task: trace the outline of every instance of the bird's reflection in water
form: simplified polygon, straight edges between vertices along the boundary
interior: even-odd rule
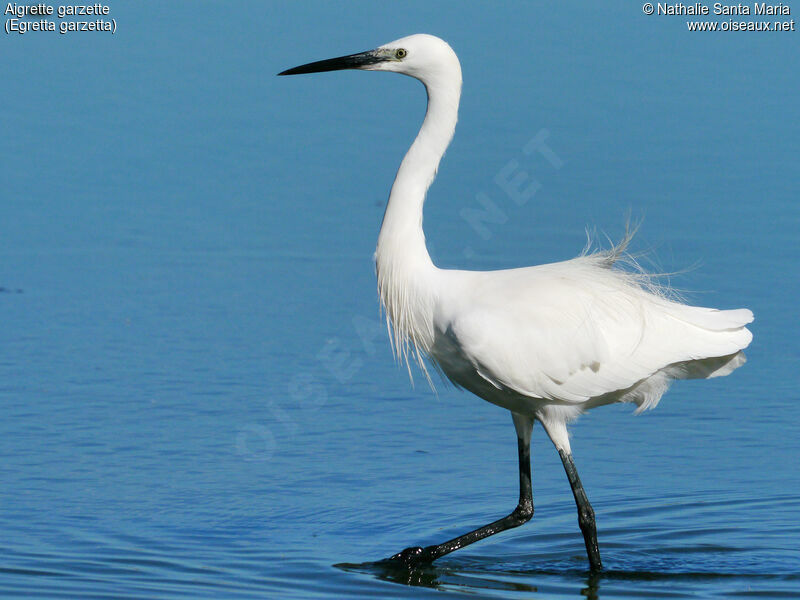
[[[596,572],[590,572],[586,579],[586,587],[581,589],[581,595],[590,600],[599,600],[599,586],[601,574]]]
[[[523,593],[540,593],[540,587],[529,582],[515,581],[493,577],[491,572],[479,572],[473,567],[461,572],[458,568],[437,566],[433,564],[411,568],[384,561],[357,564],[349,563],[341,563],[333,566],[348,572],[367,574],[384,581],[405,585],[430,588],[439,590],[457,588],[468,589],[473,593],[482,590],[492,590]],[[575,575],[576,583],[581,582],[582,586],[576,593],[578,597],[590,600],[600,600],[599,590],[602,573],[567,571],[559,575]],[[514,570],[506,573],[507,577],[517,574],[527,577],[535,576],[538,572],[522,572]],[[554,575],[553,571],[541,572],[542,575]]]

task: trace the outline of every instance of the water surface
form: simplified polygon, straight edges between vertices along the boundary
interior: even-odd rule
[[[639,6],[482,4],[368,3],[195,3],[112,3],[117,34],[4,36],[0,74],[6,86],[0,149],[0,408],[0,594],[11,597],[138,598],[263,598],[440,597],[442,593],[485,598],[788,598],[800,595],[800,472],[797,326],[800,123],[797,34],[689,34],[678,18],[644,17]],[[498,268],[570,258],[583,248],[586,226],[619,238],[629,209],[642,223],[633,249],[650,252],[653,269],[685,272],[669,280],[695,303],[726,308],[749,307],[757,314],[748,364],[728,378],[677,383],[655,411],[634,418],[624,405],[588,413],[572,428],[575,459],[596,513],[605,572],[590,577],[567,480],[549,440],[536,428],[532,448],[536,515],[530,524],[444,558],[429,570],[409,576],[365,565],[409,546],[435,543],[507,513],[517,500],[514,430],[506,412],[439,384],[437,396],[394,364],[378,313],[371,257],[389,185],[424,112],[424,91],[409,78],[360,72],[278,79],[274,73],[303,62],[359,51],[420,30],[448,39],[461,56],[465,82],[459,130],[429,197],[425,225],[432,255],[443,267]],[[521,207],[502,192],[494,178],[511,160],[542,188]],[[480,230],[459,214],[487,194],[507,217]],[[523,154],[525,144],[543,134],[562,164]]]

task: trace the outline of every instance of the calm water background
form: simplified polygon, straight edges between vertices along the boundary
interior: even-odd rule
[[[800,593],[800,394],[797,386],[800,199],[799,32],[690,34],[680,17],[645,17],[637,3],[500,3],[496,4],[176,2],[111,3],[118,33],[4,35],[0,42],[3,103],[0,121],[0,596],[81,598],[250,598],[437,597],[442,593],[491,598],[797,597]],[[395,76],[351,72],[279,79],[274,73],[303,62],[359,51],[420,30],[448,39],[462,58],[465,84],[459,129],[426,206],[426,230],[433,256],[442,266],[497,268],[571,258],[584,246],[586,225],[619,238],[628,212],[644,221],[635,243],[663,271],[689,270],[671,281],[695,303],[726,308],[748,306],[757,314],[748,364],[728,378],[676,384],[655,412],[634,418],[629,407],[609,407],[584,416],[572,429],[576,462],[595,510],[606,573],[590,579],[569,488],[556,453],[539,428],[533,434],[535,517],[531,524],[445,558],[411,583],[358,565],[412,545],[437,542],[510,511],[517,499],[514,431],[507,412],[440,384],[438,397],[395,365],[378,314],[371,257],[390,182],[424,112],[424,92],[416,81]],[[510,161],[542,186],[531,201],[517,206],[494,181]],[[478,191],[498,205],[498,221],[476,230],[458,211],[478,205]],[[545,135],[562,166],[522,151],[536,134]]]

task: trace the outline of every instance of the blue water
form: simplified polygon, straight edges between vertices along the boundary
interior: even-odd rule
[[[82,598],[265,598],[440,597],[442,593],[484,598],[784,598],[800,596],[800,394],[797,383],[800,203],[799,32],[689,34],[681,17],[646,17],[637,4],[533,3],[235,3],[174,1],[109,4],[118,33],[3,35],[0,73],[4,88],[0,151],[0,596]],[[619,238],[627,215],[643,221],[634,244],[659,271],[683,271],[670,280],[697,304],[755,311],[749,363],[728,378],[677,383],[655,411],[633,418],[629,406],[608,407],[586,415],[572,428],[575,459],[596,513],[605,573],[590,577],[569,488],[557,455],[539,428],[532,448],[536,513],[532,523],[444,558],[424,574],[408,578],[362,565],[412,545],[439,542],[508,512],[517,500],[515,436],[507,412],[439,384],[437,396],[394,364],[378,313],[371,256],[390,183],[424,113],[424,91],[410,79],[385,74],[341,73],[278,79],[274,73],[304,62],[357,51],[421,30],[448,39],[461,57],[465,82],[459,130],[429,197],[425,225],[432,254],[441,266],[497,268],[570,258],[583,248],[586,226]],[[497,185],[495,176],[510,167],[541,185],[533,198],[518,205]],[[497,221],[477,228],[458,212],[478,205],[480,191],[499,209]],[[558,162],[522,150],[537,134],[544,135]]]

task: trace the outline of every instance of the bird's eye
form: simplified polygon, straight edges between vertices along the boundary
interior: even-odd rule
[[[395,53],[395,57],[398,59],[402,59],[406,57],[407,53],[406,49],[400,48],[398,49],[397,49]]]

